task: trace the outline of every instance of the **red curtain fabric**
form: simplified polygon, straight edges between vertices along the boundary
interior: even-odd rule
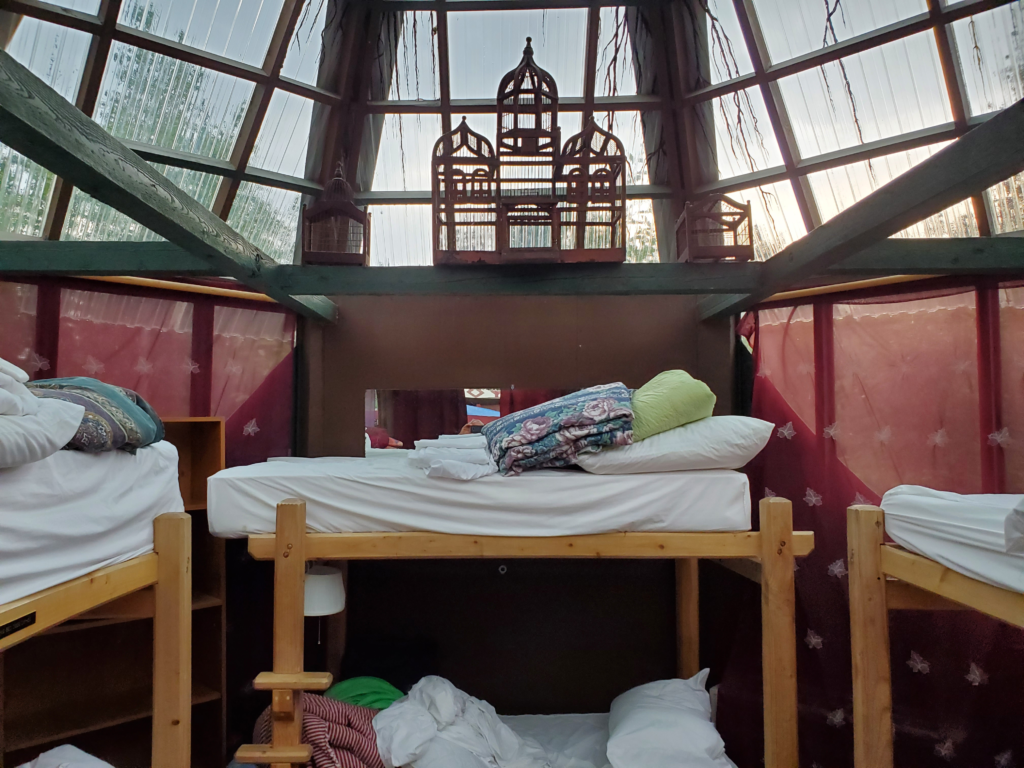
[[[387,432],[393,438],[402,442],[405,448],[412,448],[415,441],[422,439],[434,439],[443,434],[457,434],[467,422],[465,391],[461,390],[396,390],[387,393]]]
[[[885,490],[900,484],[918,484],[961,493],[1021,492],[1021,445],[1024,441],[1024,291],[1018,286],[979,286],[928,294],[876,297],[864,301],[766,309],[758,313],[753,414],[776,425],[768,446],[747,469],[755,502],[769,494],[793,500],[795,527],[816,532],[815,552],[799,561],[796,576],[801,766],[851,766],[853,718],[846,549],[846,507],[854,503],[877,503]],[[1024,757],[1024,632],[974,612],[894,611],[889,613],[896,765],[1017,767]],[[732,758],[743,768],[756,768],[763,759],[759,604],[752,584],[743,603],[719,690],[718,723]],[[986,475],[982,464],[993,454],[999,469]],[[998,312],[981,311],[988,301]]]
[[[499,410],[501,416],[523,410],[569,394],[570,390],[558,389],[513,389],[501,389]]]

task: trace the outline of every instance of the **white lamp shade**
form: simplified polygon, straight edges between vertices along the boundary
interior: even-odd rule
[[[340,613],[345,609],[346,597],[342,573],[339,569],[321,565],[314,565],[306,572],[305,579],[304,612],[305,616],[325,616]]]

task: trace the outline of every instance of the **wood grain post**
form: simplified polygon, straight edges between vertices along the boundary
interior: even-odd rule
[[[300,673],[304,671],[304,601],[306,506],[304,500],[286,499],[277,505],[274,600],[274,646],[273,672],[278,673]],[[300,691],[275,692],[272,728],[272,744],[274,748],[301,745],[302,717],[302,695]],[[289,768],[286,763],[279,768]]]
[[[680,678],[688,679],[700,672],[699,647],[699,595],[698,558],[675,559],[677,611],[677,674]]]
[[[881,551],[884,541],[884,513],[880,508],[869,506],[851,506],[847,513],[848,554],[853,685],[854,765],[859,768],[892,768],[893,758],[890,652],[885,577],[881,565]]]
[[[791,501],[776,497],[762,499],[760,504],[763,676],[764,702],[765,768],[798,768],[798,745],[794,557]]]
[[[192,601],[191,518],[186,512],[159,515],[154,522],[154,548],[158,558],[157,568],[158,580],[154,587],[154,640],[152,765],[156,768],[188,768],[191,764],[191,677]]]

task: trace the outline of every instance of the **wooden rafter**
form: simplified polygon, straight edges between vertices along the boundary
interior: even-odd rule
[[[63,98],[5,52],[0,52],[0,141],[160,235],[208,262],[222,272],[270,295],[285,306],[309,317],[334,320],[338,309],[324,297],[295,298],[278,290],[263,274],[275,266],[273,261]]]
[[[766,263],[765,284],[751,294],[708,298],[701,303],[701,316],[705,318],[734,314],[749,308],[779,290],[783,290],[803,278],[820,273],[833,265],[883,239],[1005,179],[1024,169],[1024,103],[1022,99],[950,145],[840,213],[828,222],[786,248]]]

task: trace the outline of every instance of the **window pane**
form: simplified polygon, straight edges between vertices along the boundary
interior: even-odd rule
[[[36,321],[37,289],[35,285],[6,282],[0,282],[0,327],[3,331],[0,335],[0,357],[13,363],[30,373],[38,372],[38,359],[32,359],[36,335]]]
[[[977,115],[1002,109],[1024,98],[1024,3],[1014,2],[984,13],[960,20],[953,25],[955,39],[968,96],[970,114]]]
[[[806,231],[793,189],[789,181],[784,181],[731,193],[729,197],[751,205],[755,258],[759,260],[765,260],[772,257],[795,240],[805,235]]]
[[[939,144],[915,149],[808,175],[813,194],[823,220],[830,219],[840,212],[943,148],[947,144]],[[918,237],[969,237],[978,235],[977,225],[970,201],[964,201],[900,232],[895,236]]]
[[[371,215],[371,266],[426,266],[434,264],[431,242],[431,207],[426,205],[380,205],[367,207]]]
[[[319,67],[322,51],[322,38],[326,22],[328,0],[306,0],[287,53],[281,72],[282,76],[313,85],[318,84]]]
[[[301,195],[295,192],[268,187],[248,182],[242,182],[230,211],[227,223],[244,237],[270,257],[281,263],[294,263],[295,258],[301,202]]]
[[[295,328],[294,316],[286,313],[218,306],[215,310],[214,321],[212,389],[212,415],[227,419],[251,396],[267,377],[292,351]]]
[[[98,13],[101,0],[49,0],[53,5],[94,15]]]
[[[644,142],[642,118],[640,111],[621,111],[617,112],[596,112],[595,117],[598,126],[613,133],[623,144],[628,162],[627,171],[627,184],[645,185],[650,183],[647,162],[647,154]],[[563,127],[563,142],[567,141],[572,134],[567,134]]]
[[[753,0],[772,62],[778,62],[793,58],[877,29],[928,11],[926,0],[857,0],[853,2],[823,2],[819,0],[791,0],[785,3],[774,0]]]
[[[1020,344],[1014,341],[1024,338],[1024,286],[1000,289],[1000,331],[1002,342],[1002,413],[1003,425],[1008,433],[1003,445],[1006,467],[1006,493],[1024,493],[1024,354],[1021,354]]]
[[[981,493],[976,313],[974,292],[954,296],[864,305],[838,305],[834,306],[836,438],[839,459],[879,496],[896,485],[913,484],[962,493]]]
[[[627,241],[627,250],[626,261],[632,263],[655,263],[660,260],[657,234],[654,217],[652,200],[648,199],[627,200],[626,209]]]
[[[389,114],[385,116],[372,185],[374,191],[431,190],[431,153],[442,132],[440,115],[403,115]],[[487,137],[493,142],[493,135]],[[490,117],[492,128],[494,119]]]
[[[276,89],[273,94],[248,165],[297,177],[304,178],[313,104],[311,100]]]
[[[587,9],[560,9],[561,10],[456,12],[448,15],[451,80],[451,95],[452,99],[469,98],[495,98],[501,77],[516,67],[521,60],[526,37],[531,37],[535,63],[554,77],[560,96],[578,97],[583,95]]]
[[[192,359],[192,303],[163,300],[137,296],[65,289],[61,293],[57,376],[88,376],[137,391],[163,416],[184,416],[189,414],[192,374],[198,371]]]
[[[599,97],[636,94],[637,90],[636,76],[634,68],[632,43],[626,22],[626,8],[622,6],[601,8],[598,44],[598,60],[595,95]]]
[[[92,197],[76,187],[72,193],[67,219],[61,236],[61,240],[118,241],[132,241],[145,242],[160,241],[164,239],[124,214]],[[207,208],[211,207],[220,183],[220,177],[184,169],[162,165],[153,165],[154,169],[163,174],[172,182]]]
[[[191,64],[115,42],[112,46],[95,113],[96,122],[116,137],[223,159],[228,158],[246,110],[254,84]]]
[[[780,86],[796,138],[800,156],[805,158],[953,121],[939,60],[934,35],[929,31],[783,79]]]
[[[256,66],[262,66],[275,27],[280,16],[283,0],[220,0],[213,2],[206,0],[125,0],[119,18],[119,24],[165,38],[185,45]]]
[[[707,32],[711,66],[710,71],[712,83],[718,83],[754,72],[753,68],[737,17],[733,0],[709,0],[708,5]]]
[[[396,63],[388,98],[392,100],[412,99],[423,100],[436,100],[440,98],[439,76],[434,28],[436,15],[432,12],[407,11],[400,17],[396,14],[388,14],[388,25],[382,34],[394,42],[397,53]]]
[[[1024,173],[1015,176],[987,190],[985,195],[990,213],[992,227],[995,234],[1014,232],[1024,230]]]
[[[88,34],[29,18],[22,19],[6,51],[16,60],[71,102],[75,102],[91,39]],[[55,178],[48,170],[0,143],[0,231],[21,235],[37,237],[42,235],[47,209]]]
[[[771,126],[760,90],[755,87],[712,100],[715,122],[716,153],[720,178],[724,179],[783,165],[778,143]],[[698,143],[709,141],[704,133],[700,133]]]

